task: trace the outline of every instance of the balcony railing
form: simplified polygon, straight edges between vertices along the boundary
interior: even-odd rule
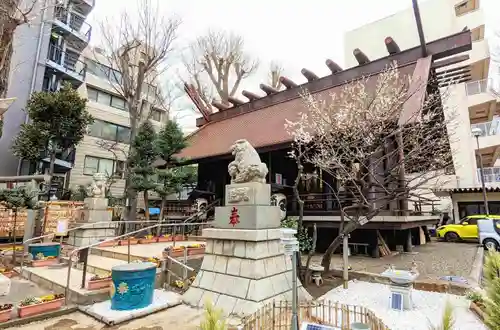
[[[55,7],[55,18],[64,24],[69,28],[71,32],[78,35],[82,38],[88,42],[91,38],[92,26],[85,22],[85,17],[77,13],[70,11],[63,7]]]
[[[86,65],[83,61],[79,60],[79,54],[74,52],[66,51],[52,44],[49,47],[48,60],[63,68],[67,73],[73,76],[76,76],[83,81],[85,79],[86,69]]]
[[[467,96],[475,95],[483,93],[489,93],[493,95],[498,95],[500,92],[499,84],[497,80],[490,78],[480,80],[468,82],[466,85],[466,92]],[[496,79],[500,79],[500,75]]]
[[[493,183],[497,182],[500,183],[500,167],[496,166],[498,167],[488,167],[484,168],[484,178],[485,183]],[[477,173],[478,181],[481,182],[481,176],[480,169],[477,169]]]
[[[482,132],[481,136],[489,136],[500,135],[500,119],[495,119],[495,120],[488,122],[481,123],[475,124],[471,124],[471,131],[476,128],[480,128]]]
[[[466,85],[466,92],[468,96],[482,93],[486,93],[488,89],[488,79],[483,79],[483,80],[468,82]]]

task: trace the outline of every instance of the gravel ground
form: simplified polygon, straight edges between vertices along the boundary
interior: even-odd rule
[[[417,263],[420,274],[419,279],[435,279],[447,275],[462,276],[468,278],[472,269],[477,250],[477,244],[471,243],[451,243],[434,241],[428,244],[414,247],[413,252],[409,253],[401,253],[394,255],[376,259],[365,256],[353,256],[349,257],[349,263],[353,270],[370,272],[375,273],[382,273],[391,263],[397,269],[410,269],[413,260]],[[331,268],[342,268],[342,259],[341,255],[337,254],[332,257]],[[312,263],[320,263],[322,255],[317,255],[312,258]],[[306,261],[305,256],[302,260]]]
[[[447,302],[451,303],[453,307],[454,323],[453,330],[487,330],[484,324],[468,309],[469,303],[464,297],[448,294],[413,290],[412,294],[414,306],[413,310],[403,311],[395,311],[389,308],[389,301],[390,293],[389,286],[383,284],[355,281],[350,281],[346,290],[341,287],[335,288],[320,298],[334,302],[340,302],[344,304],[363,306],[371,310],[378,317],[392,330],[428,330],[431,326],[440,327],[443,313]]]

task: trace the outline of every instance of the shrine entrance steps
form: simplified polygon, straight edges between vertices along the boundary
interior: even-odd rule
[[[70,273],[69,290],[68,289],[70,302],[80,305],[87,305],[107,300],[109,299],[109,288],[93,290],[87,290],[87,284],[88,280],[95,275],[104,275],[111,272],[112,267],[119,265],[128,263],[128,246],[115,246],[113,247],[99,247],[91,249],[87,261],[87,267],[84,284],[84,288],[82,288],[83,271],[84,265],[82,262],[74,263]],[[22,272],[23,277],[41,287],[49,290],[55,293],[64,293],[66,286],[68,275],[68,257],[73,247],[65,245],[62,251],[61,261],[66,266],[50,267],[34,267],[24,266]],[[135,262],[155,257],[163,260],[163,251],[168,246],[172,246],[174,242],[159,242],[161,243],[139,244],[130,246],[130,262]],[[186,264],[197,271],[200,267],[203,259],[203,254],[188,256]],[[163,287],[167,277],[162,270],[158,267],[155,285],[158,288]],[[184,241],[176,242],[176,246],[204,243],[200,241],[189,240],[191,241]],[[172,264],[173,273],[182,274],[182,267],[178,265]],[[171,282],[177,279],[172,276]],[[19,274],[20,270],[18,266],[16,270]]]

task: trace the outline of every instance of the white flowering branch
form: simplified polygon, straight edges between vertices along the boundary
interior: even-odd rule
[[[344,85],[337,92],[325,97],[303,92],[305,111],[300,114],[298,120],[286,122],[285,128],[293,139],[293,150],[291,155],[300,165],[308,163],[332,176],[339,187],[344,187],[343,198],[336,191],[332,192],[349,222],[341,231],[328,250],[330,255],[337,249],[342,237],[360,226],[360,218],[369,221],[382,210],[391,209],[401,215],[409,215],[408,202],[413,198],[418,197],[420,193],[444,174],[444,170],[453,165],[450,148],[448,120],[444,116],[442,102],[445,93],[426,81],[414,88],[410,79],[402,75],[396,67],[391,66],[376,76],[363,78]],[[422,108],[417,106],[408,112],[409,98],[425,90],[425,97]],[[329,267],[329,257],[326,253],[322,265]],[[398,207],[388,207],[397,203]]]

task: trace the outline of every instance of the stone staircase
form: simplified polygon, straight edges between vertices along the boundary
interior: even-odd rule
[[[82,288],[83,271],[84,265],[82,262],[73,262],[72,268],[70,274],[68,296],[71,302],[80,305],[87,305],[103,301],[109,299],[109,289],[91,290],[86,289],[86,283],[93,275],[103,275],[111,272],[112,267],[123,264],[126,264],[128,259],[127,246],[116,246],[114,247],[98,247],[90,250],[87,260],[87,270],[85,276],[85,287]],[[72,246],[64,245],[61,251],[61,264],[54,267],[30,267],[24,266],[22,272],[22,276],[41,287],[52,291],[56,293],[64,293],[66,290],[66,285],[68,277],[68,257],[73,248]],[[163,242],[159,243],[130,245],[130,258],[131,262],[138,260],[146,260],[152,257],[157,257],[163,260],[162,253],[165,248],[174,244],[171,242]],[[194,255],[188,257],[187,264],[194,269],[199,269],[204,255]],[[159,267],[157,274],[155,286],[158,288],[163,286],[166,277],[163,272]],[[178,265],[172,264],[172,271],[177,274],[182,274],[182,267]],[[202,242],[191,240],[188,241],[176,242],[176,245],[187,245]],[[17,268],[18,273],[21,270]]]

